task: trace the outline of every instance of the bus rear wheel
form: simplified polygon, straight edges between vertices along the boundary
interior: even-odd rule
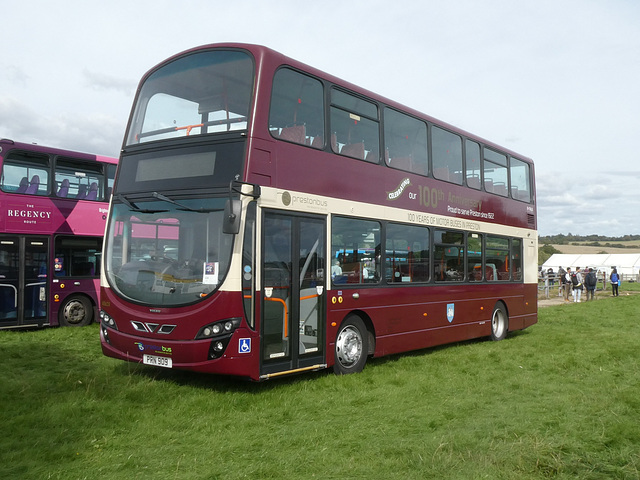
[[[85,326],[91,323],[93,316],[93,309],[91,303],[87,297],[75,295],[66,299],[60,309],[59,317],[60,325],[65,326]]]
[[[333,367],[335,373],[340,375],[345,374],[362,372],[367,359],[368,349],[368,332],[362,320],[356,316],[351,316],[346,318],[340,328],[336,337],[335,348],[335,359]]]
[[[503,303],[498,302],[494,308],[491,321],[491,339],[496,342],[505,338],[508,332],[508,315],[505,307]]]

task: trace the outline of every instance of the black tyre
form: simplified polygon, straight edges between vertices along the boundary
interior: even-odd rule
[[[59,312],[59,321],[61,326],[85,326],[91,324],[93,317],[93,308],[91,302],[86,296],[74,295],[65,300]]]
[[[498,302],[494,308],[491,321],[491,339],[496,342],[505,338],[508,332],[508,315],[505,307],[503,303]]]
[[[335,360],[333,368],[335,373],[340,375],[345,374],[361,372],[365,365],[368,353],[368,332],[362,320],[356,316],[350,316],[345,319],[338,332],[335,344]]]

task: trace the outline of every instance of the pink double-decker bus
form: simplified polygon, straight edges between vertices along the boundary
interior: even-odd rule
[[[258,45],[216,44],[188,50],[165,61],[148,72],[141,81],[124,140],[106,233],[101,284],[101,341],[104,355],[160,367],[242,376],[256,380],[328,367],[340,374],[360,371],[370,358],[480,337],[502,340],[511,331],[525,328],[537,322],[537,244],[534,166],[531,159]]]
[[[108,209],[108,199],[113,188],[117,159],[1,139],[0,147],[0,328],[39,327],[49,325],[79,326],[88,324],[96,317],[98,300],[102,245]]]

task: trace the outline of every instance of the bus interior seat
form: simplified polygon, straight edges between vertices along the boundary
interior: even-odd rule
[[[455,172],[450,174],[449,181],[456,184],[461,185],[462,183],[462,173],[460,172]]]
[[[59,188],[56,194],[59,197],[66,198],[68,195],[69,188],[70,184],[68,179],[63,179]]]
[[[361,142],[357,143],[344,145],[340,151],[341,155],[344,155],[357,158],[357,159],[364,160],[365,158],[365,151],[364,144]]]
[[[24,193],[29,194],[33,194],[37,193],[39,186],[39,180],[40,180],[38,175],[34,175],[32,178],[29,186]]]
[[[485,191],[491,193],[493,193],[494,192],[493,181],[492,179],[485,179],[484,182]]]
[[[389,162],[392,167],[403,170],[410,171],[412,170],[412,161],[411,157],[393,157]]]
[[[313,148],[318,149],[322,149],[324,145],[324,140],[323,135],[319,133],[315,136],[314,136],[310,146]]]
[[[339,153],[339,150],[337,140],[337,134],[332,132],[330,142],[331,140],[331,148],[333,152],[338,153]]]
[[[78,192],[76,196],[76,199],[82,199],[86,198],[87,192],[87,186],[84,184],[80,184],[78,190]]]
[[[18,187],[15,193],[25,193],[29,185],[28,179],[27,177],[23,177],[20,182]]]
[[[279,138],[284,140],[300,144],[305,144],[306,138],[306,130],[305,125],[299,125],[295,126],[282,128]]]
[[[473,188],[479,190],[481,185],[479,175],[473,175],[467,177],[467,183],[468,187]]]
[[[365,160],[369,162],[375,163],[379,163],[379,154],[377,148],[366,153],[366,157]]]
[[[89,191],[84,199],[88,200],[97,200],[98,186],[96,182],[92,182],[90,186]]]
[[[449,181],[449,172],[448,168],[444,167],[440,167],[438,168],[434,168],[433,171],[434,178],[442,180]]]
[[[504,197],[508,196],[507,188],[504,182],[497,182],[493,184],[493,192],[499,195]]]

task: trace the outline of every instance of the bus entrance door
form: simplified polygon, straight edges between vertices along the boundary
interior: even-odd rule
[[[319,368],[324,362],[325,314],[324,304],[325,292],[325,276],[324,267],[326,260],[325,221],[324,217],[308,216],[297,216],[267,211],[264,215],[263,239],[261,331],[263,337],[261,352],[261,375],[268,375],[294,370]]]
[[[44,237],[16,236],[0,236],[0,327],[39,325],[48,324],[47,317],[48,286],[47,277],[48,239]]]

